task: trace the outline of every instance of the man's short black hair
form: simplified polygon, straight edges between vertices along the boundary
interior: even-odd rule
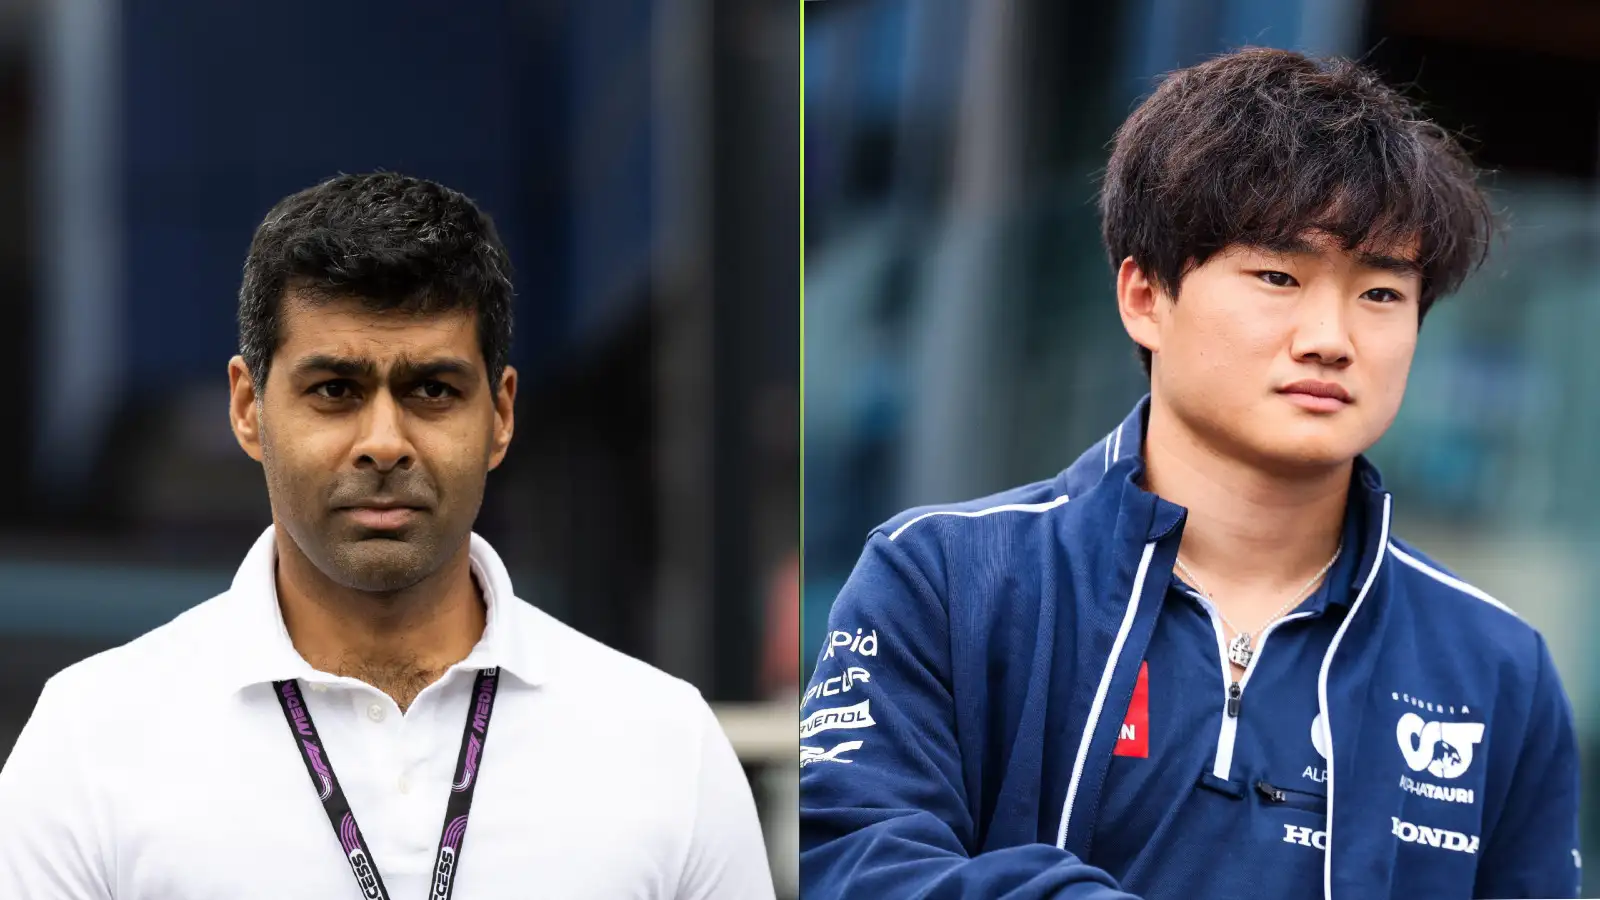
[[[1313,59],[1290,51],[1248,48],[1170,74],[1118,129],[1101,194],[1102,234],[1114,268],[1130,256],[1155,285],[1175,299],[1183,276],[1231,245],[1284,249],[1308,232],[1323,231],[1348,250],[1417,240],[1422,280],[1421,315],[1439,298],[1452,292],[1484,260],[1495,216],[1478,185],[1478,170],[1454,138],[1369,70],[1344,59]],[[1140,358],[1149,372],[1150,352],[1140,347]]]
[[[286,197],[271,209],[255,233],[244,268],[238,311],[241,353],[259,393],[264,390],[272,358],[280,344],[283,300],[290,291],[316,302],[355,298],[374,311],[399,310],[427,314],[467,308],[476,311],[478,336],[491,388],[496,390],[509,358],[512,330],[510,262],[491,220],[465,195],[428,180],[391,173],[341,175]]]

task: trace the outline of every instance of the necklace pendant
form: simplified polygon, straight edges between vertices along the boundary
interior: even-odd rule
[[[1229,659],[1232,663],[1241,667],[1248,667],[1253,655],[1251,646],[1252,641],[1250,633],[1240,632],[1229,645],[1228,654]]]

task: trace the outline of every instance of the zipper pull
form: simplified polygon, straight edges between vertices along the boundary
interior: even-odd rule
[[[1242,689],[1239,683],[1235,681],[1228,688],[1227,695],[1226,714],[1230,717],[1237,718],[1240,712]]]
[[[1282,803],[1286,801],[1286,794],[1284,790],[1276,787],[1264,781],[1257,781],[1255,785],[1256,789],[1269,801],[1275,803]]]

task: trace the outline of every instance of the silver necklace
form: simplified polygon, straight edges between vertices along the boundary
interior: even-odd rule
[[[1210,594],[1181,559],[1175,559],[1175,564],[1182,574],[1216,610],[1223,622],[1237,634],[1228,647],[1229,661],[1243,668],[1248,667],[1253,656],[1252,634],[1240,629],[1231,622]],[[1333,566],[1342,552],[1342,540],[1331,559],[1288,601],[1261,624],[1263,630],[1274,623],[1303,599]]]

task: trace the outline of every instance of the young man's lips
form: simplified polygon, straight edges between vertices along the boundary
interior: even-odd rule
[[[1289,384],[1279,390],[1284,393],[1297,393],[1334,399],[1344,402],[1349,402],[1351,398],[1347,391],[1341,386],[1335,383],[1312,380],[1302,380]]]
[[[1297,405],[1309,411],[1320,412],[1335,412],[1351,402],[1351,397],[1345,389],[1338,385],[1330,382],[1310,381],[1299,381],[1281,388],[1280,392]]]

